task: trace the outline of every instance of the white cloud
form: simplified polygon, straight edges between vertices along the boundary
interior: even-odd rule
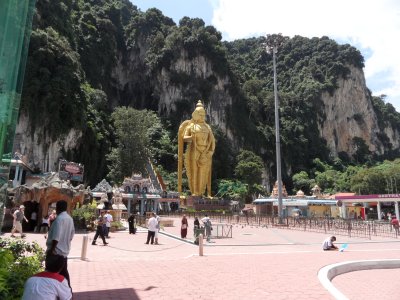
[[[386,94],[389,100],[400,112],[400,1],[395,0],[280,0],[210,0],[214,9],[212,23],[223,35],[226,40],[230,40],[275,33],[281,33],[286,36],[300,35],[307,37],[316,37],[327,36],[342,43],[348,43],[356,47],[363,53],[366,60],[364,70],[368,86],[372,91],[374,95]]]

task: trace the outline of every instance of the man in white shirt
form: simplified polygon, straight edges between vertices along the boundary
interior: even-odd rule
[[[72,299],[72,293],[67,281],[65,277],[59,274],[60,270],[63,268],[64,262],[64,257],[60,255],[47,255],[45,263],[45,271],[34,275],[27,280],[24,286],[24,292],[22,300],[52,300],[57,299],[64,300],[68,300]]]
[[[69,254],[71,247],[71,242],[73,238],[75,232],[74,228],[73,219],[68,215],[67,210],[67,202],[63,200],[59,200],[56,205],[57,218],[53,221],[48,234],[47,244],[47,248],[46,255],[56,254],[60,255],[64,257],[64,264],[63,269],[59,272],[67,279],[69,287],[71,287],[69,274],[67,267],[67,258]]]
[[[154,239],[156,230],[158,230],[157,228],[158,222],[156,218],[156,215],[153,211],[152,216],[148,221],[148,234],[146,244],[149,244],[151,238],[151,244],[154,244]]]
[[[333,250],[338,250],[338,247],[337,247],[332,243],[337,240],[335,236],[331,236],[324,240],[323,244],[322,246],[324,251]]]
[[[111,223],[113,220],[112,214],[111,216],[109,209],[108,211],[107,209],[105,216],[104,216],[106,220],[106,226],[105,230],[104,235],[106,238],[109,238],[109,233],[111,225]]]

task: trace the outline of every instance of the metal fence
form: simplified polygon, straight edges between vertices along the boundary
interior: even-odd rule
[[[232,238],[232,229],[233,225],[229,224],[213,224],[212,227],[213,229],[211,233],[211,237],[214,238]]]
[[[343,235],[351,237],[358,237],[372,239],[372,237],[379,237],[398,238],[399,234],[399,231],[394,229],[392,225],[387,221],[382,221],[374,220],[368,221],[349,219],[317,218],[299,217],[284,217],[281,225],[279,222],[279,218],[275,216],[257,215],[245,216],[247,215],[238,215],[211,213],[207,213],[213,224],[217,223],[230,225],[235,224],[265,227],[278,227],[283,229],[287,229],[304,231],[317,232],[335,235]],[[200,220],[204,215],[204,213],[192,212],[186,212],[185,215],[189,217],[199,217]],[[180,213],[169,214],[169,216],[178,217],[182,216],[181,212]]]

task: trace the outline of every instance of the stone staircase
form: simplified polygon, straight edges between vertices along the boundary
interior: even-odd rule
[[[154,189],[155,193],[161,194],[164,189],[163,189],[162,185],[159,180],[157,174],[152,165],[149,161],[146,165],[146,170],[149,175],[150,179]]]

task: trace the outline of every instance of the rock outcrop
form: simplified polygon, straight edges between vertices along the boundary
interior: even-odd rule
[[[355,151],[353,143],[353,138],[358,137],[363,139],[371,152],[380,155],[385,152],[384,146],[378,137],[381,130],[378,126],[378,121],[371,102],[371,97],[366,86],[364,75],[362,70],[348,65],[351,73],[344,79],[342,78],[338,79],[338,87],[333,94],[324,93],[321,98],[323,104],[322,115],[324,116],[319,119],[319,126],[320,134],[326,141],[333,155],[336,156],[341,152],[345,152],[352,155]],[[387,127],[384,133],[395,148],[399,148],[399,132],[391,127]]]

